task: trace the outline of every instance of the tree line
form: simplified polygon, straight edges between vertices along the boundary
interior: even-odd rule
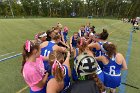
[[[0,0],[0,16],[8,17],[11,16],[15,17],[18,16],[32,16],[51,17],[85,17],[89,16],[102,17],[107,17],[105,16],[112,17],[119,17],[117,18],[124,17],[133,17],[140,16],[140,0]]]

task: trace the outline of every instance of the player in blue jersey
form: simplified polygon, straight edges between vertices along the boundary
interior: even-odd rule
[[[64,60],[64,55],[60,52],[55,51],[53,52],[49,55],[50,64],[51,62],[52,64],[52,76],[49,77],[49,80],[47,84],[47,93],[68,93],[66,92],[70,85],[70,80],[71,72],[69,60],[70,56],[70,54],[68,51],[66,60]]]
[[[44,42],[40,45],[41,47],[41,55],[43,56],[47,56],[47,58],[52,51],[57,50],[55,51],[65,52],[66,48],[58,46],[57,44],[60,40],[61,36],[60,38],[60,35],[54,35],[54,36],[51,41],[48,41]],[[44,65],[46,70],[50,73],[51,73],[51,68],[49,63],[47,62],[49,61],[44,61]]]
[[[82,25],[79,30],[78,32],[78,36],[81,37],[82,37],[86,34],[85,29],[85,25]]]
[[[102,45],[105,43],[109,43],[111,42],[107,42],[108,35],[109,35],[107,31],[108,30],[103,29],[103,32],[96,36],[96,40],[97,42],[96,43],[92,43],[87,46],[92,50],[94,51],[92,52],[94,52],[96,57],[101,56],[104,54],[105,54],[101,49]],[[99,62],[98,63],[101,68],[102,70],[103,68],[103,63]]]
[[[85,31],[87,36],[89,36],[90,32],[90,22],[88,22],[85,27]]]
[[[71,35],[70,42],[70,46],[71,52],[75,50],[74,49],[78,46],[77,45],[78,33],[76,32],[75,31],[72,37]]]
[[[63,32],[61,30],[63,29],[59,27],[54,27],[54,32],[55,34],[59,34],[61,37],[61,39],[59,43],[58,42],[58,46],[69,48],[69,45],[66,43],[65,42]]]
[[[63,34],[64,38],[64,42],[67,43],[67,38],[68,32],[69,30],[67,26],[65,26],[64,29]]]
[[[96,57],[96,59],[101,62],[102,62],[104,66],[103,70],[104,74],[104,85],[109,88],[110,88],[110,92],[112,93],[116,93],[116,88],[120,86],[121,80],[121,70],[125,70],[127,69],[127,65],[125,60],[122,54],[121,53],[117,53],[116,50],[116,46],[113,44],[109,44],[105,43],[103,46],[103,51],[107,54],[102,56]]]
[[[87,43],[86,43],[84,38],[82,37],[80,38],[78,38],[77,44],[77,48],[75,49],[74,56],[74,61],[76,61],[77,56],[84,52],[86,52],[89,56],[93,56],[93,54],[91,50],[89,50],[88,46],[87,48]],[[97,67],[96,75],[97,74],[99,78],[102,82],[103,84],[104,82],[104,75],[99,65]],[[73,69],[72,74],[74,80],[77,80],[77,78],[76,74],[75,69]]]

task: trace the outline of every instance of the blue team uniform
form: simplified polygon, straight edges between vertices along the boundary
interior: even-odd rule
[[[102,49],[97,50],[94,48],[93,47],[93,52],[94,52],[96,57],[101,56],[106,54],[101,50]],[[102,70],[103,68],[103,63],[99,61],[97,61],[99,65],[101,68]],[[104,43],[102,42],[99,42],[98,43],[100,46],[101,48]],[[107,43],[109,42],[104,42]]]
[[[68,93],[66,92],[69,87],[70,87],[71,83],[70,82],[70,78],[68,74],[68,70],[67,66],[63,65],[64,69],[64,86],[63,90],[59,93]],[[55,77],[51,75],[51,76],[48,77],[48,81],[49,80],[53,78]]]
[[[104,55],[109,61],[110,62],[106,65],[104,65],[104,70],[103,68],[104,76],[104,85],[107,87],[111,88],[115,88],[119,86],[120,86],[121,80],[121,71],[122,65],[117,64],[116,61],[115,56],[112,58],[111,59],[109,58],[105,55]]]
[[[55,43],[51,41],[49,41],[47,46],[41,49],[41,55],[44,56],[49,56],[49,55],[53,50],[53,45],[54,47]],[[43,61],[45,70],[47,70],[48,73],[51,73],[51,67],[49,63],[47,62],[49,61]]]
[[[100,82],[101,80],[104,85],[104,74],[99,65],[97,67],[96,73],[98,77],[100,80]]]
[[[74,37],[72,37],[72,47],[75,48],[77,47],[77,40],[78,39],[74,40]]]
[[[87,34],[88,36],[90,32],[90,29],[91,28],[87,27],[86,26],[85,31]]]
[[[88,34],[90,30],[90,28],[88,27],[86,27],[85,30]]]
[[[96,53],[97,49],[96,51],[96,48],[94,48],[92,49],[93,53]]]
[[[74,81],[78,80],[78,76],[77,76],[76,71],[73,66],[72,73],[72,78]],[[78,55],[78,48],[76,48],[76,56],[74,58],[74,62],[75,62]]]
[[[68,32],[63,32],[64,40],[66,42],[67,42],[67,38]]]
[[[44,88],[39,91],[32,91],[30,88],[30,93],[46,93],[46,86],[44,86]]]
[[[96,73],[101,81],[104,83],[104,74],[102,70],[103,68],[103,63],[99,61],[97,61],[98,63],[97,69]],[[101,50],[96,50],[96,48],[93,48],[92,50],[95,54],[96,57],[100,56],[100,52],[103,54]]]
[[[78,36],[81,37],[83,37],[85,34],[85,30],[83,33],[80,29],[81,36],[80,35],[78,32]]]
[[[85,35],[85,30],[83,33],[81,30],[81,37]]]

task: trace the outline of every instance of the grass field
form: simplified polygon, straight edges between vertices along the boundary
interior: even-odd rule
[[[78,31],[80,25],[85,24],[87,23],[85,22],[91,22],[91,25],[93,25],[96,27],[96,31],[97,33],[102,31],[102,28],[106,28],[110,34],[109,38],[108,40],[116,44],[119,52],[120,52],[126,56],[130,34],[131,25],[128,23],[123,23],[119,20],[105,19],[88,19],[76,18],[72,19],[68,18],[42,18],[38,19],[0,19],[0,59],[8,57],[22,52],[22,46],[26,39],[34,39],[34,35],[39,32],[41,31],[45,31],[53,26],[58,22],[59,22],[68,26],[70,30],[69,35],[70,36],[71,36],[73,32]],[[4,61],[0,62],[0,93],[13,93],[20,92],[21,89],[23,93],[29,93],[29,89],[25,87],[27,86],[24,81],[22,77],[20,72],[22,59],[21,56]],[[140,51],[139,45],[140,47],[140,41],[139,34],[140,36],[140,31],[137,31],[137,33],[133,33],[132,45],[128,69],[127,83],[129,84],[140,88],[140,73],[139,75],[140,67],[140,59],[139,55]],[[140,93],[140,90],[126,86],[126,93]]]

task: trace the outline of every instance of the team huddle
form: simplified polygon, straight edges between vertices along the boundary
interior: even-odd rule
[[[111,93],[116,93],[116,88],[120,86],[121,82],[121,70],[127,70],[127,65],[125,60],[122,54],[117,52],[117,50],[116,45],[115,45],[111,42],[107,41],[109,34],[105,28],[101,33],[96,33],[95,28],[93,25],[91,28],[90,23],[81,26],[78,32],[74,32],[68,41],[68,34],[71,30],[66,26],[63,28],[62,24],[58,23],[56,23],[58,24],[45,32],[41,32],[35,35],[35,39],[33,40],[26,40],[25,45],[24,43],[22,55],[23,56],[22,67],[21,72],[23,76],[25,81],[28,85],[30,88],[30,93],[87,93],[105,93],[108,91]]]

